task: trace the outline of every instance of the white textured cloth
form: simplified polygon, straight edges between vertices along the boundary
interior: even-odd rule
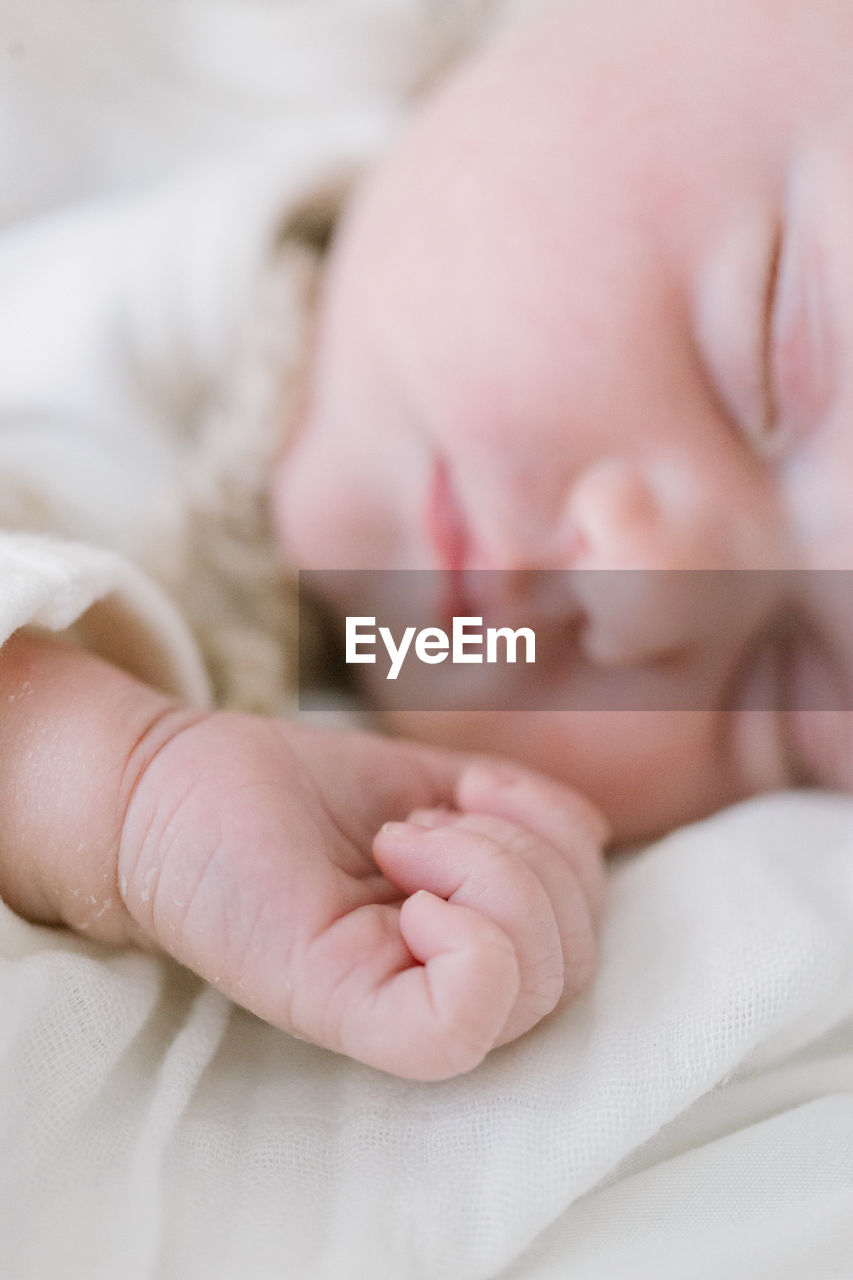
[[[848,1280],[853,1273],[853,800],[795,795],[759,800],[677,834],[613,871],[599,978],[586,997],[464,1078],[435,1086],[397,1081],[279,1034],[166,960],[129,951],[107,952],[67,933],[28,925],[0,904],[0,1275],[7,1280],[374,1280],[565,1280]],[[0,88],[0,221],[13,222],[0,244],[0,640],[25,623],[67,633],[146,678],[201,702],[210,697],[204,663],[173,596],[191,616],[219,690],[241,706],[275,699],[288,680],[266,641],[281,619],[259,613],[247,629],[235,580],[262,586],[268,567],[250,554],[256,471],[271,441],[263,429],[234,446],[234,422],[264,423],[268,388],[256,386],[238,338],[286,211],[367,156],[393,126],[401,103],[500,5],[456,0],[235,0],[0,0],[4,56]],[[283,357],[298,357],[297,327],[313,264],[299,249],[284,263]],[[123,198],[40,221],[33,216],[59,199],[120,191]],[[131,191],[203,159],[207,170],[152,196]],[[209,164],[238,147],[246,158]],[[217,533],[228,510],[238,525]]]
[[[8,532],[0,533],[0,645],[19,627],[28,626],[63,634],[126,667],[135,677],[202,705],[210,701],[209,682],[197,648],[178,609],[130,562],[105,549],[42,535]]]
[[[127,951],[107,956],[83,940],[0,916],[0,1225],[4,1274],[19,1280],[279,1280],[284,1276],[321,1280],[486,1280],[720,1280],[848,1280],[853,1258],[853,801],[794,795],[756,801],[675,835],[613,872],[600,975],[589,995],[464,1078],[438,1085],[404,1083],[279,1034],[165,961]]]

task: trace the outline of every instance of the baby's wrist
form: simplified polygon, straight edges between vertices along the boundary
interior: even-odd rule
[[[124,906],[115,873],[123,816],[136,781],[162,734],[170,731],[170,720],[192,715],[189,710],[97,657],[32,633],[19,632],[0,649],[0,895],[16,912],[38,923],[66,924],[100,940],[116,943],[138,940],[138,932]]]

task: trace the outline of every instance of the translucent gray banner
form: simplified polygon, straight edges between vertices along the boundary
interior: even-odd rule
[[[438,572],[424,570],[304,571],[299,574],[299,706],[307,710],[327,705],[330,692],[346,690],[369,703],[404,710],[749,710],[853,710],[853,570],[760,570],[540,570]]]

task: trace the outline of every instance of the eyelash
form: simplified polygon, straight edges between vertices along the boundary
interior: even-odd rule
[[[762,390],[762,418],[758,444],[764,448],[772,447],[776,436],[779,423],[779,409],[773,359],[774,345],[774,318],[776,313],[781,270],[783,242],[783,228],[780,222],[776,227],[772,242],[763,300],[760,383]]]

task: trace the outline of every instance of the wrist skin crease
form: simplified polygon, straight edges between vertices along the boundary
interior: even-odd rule
[[[152,940],[135,924],[125,905],[116,876],[124,818],[136,788],[155,754],[182,730],[207,715],[147,687],[98,657],[24,630],[13,635],[0,650],[0,896],[15,912],[36,923],[69,926],[101,942],[152,945]]]

